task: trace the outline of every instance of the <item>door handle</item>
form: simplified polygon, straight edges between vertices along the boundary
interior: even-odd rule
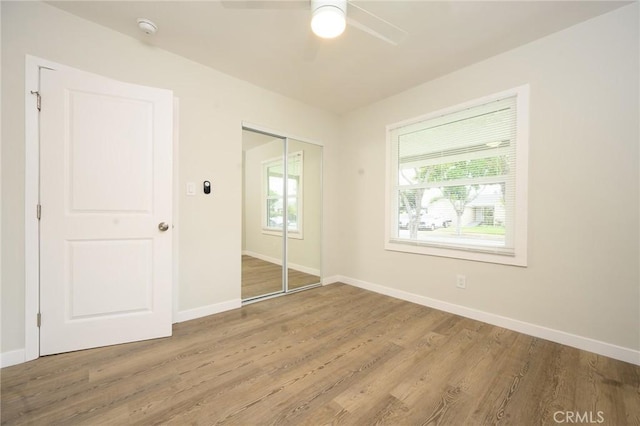
[[[169,229],[169,225],[167,223],[163,222],[162,222],[158,224],[158,229],[163,232],[167,231]]]

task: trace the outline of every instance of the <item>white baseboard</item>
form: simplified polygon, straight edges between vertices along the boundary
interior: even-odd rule
[[[210,305],[192,309],[181,311],[177,313],[175,322],[182,322],[207,316],[239,308],[242,306],[241,298]]]
[[[387,287],[352,278],[339,275],[323,278],[323,285],[328,285],[340,282],[374,292],[418,304],[483,322],[551,341],[637,365],[640,365],[640,351],[553,329],[490,313]],[[242,307],[241,299],[228,301],[193,309],[178,312],[176,316],[176,322],[182,322]],[[25,349],[0,353],[0,369],[25,362]]]
[[[338,275],[333,275],[335,276],[326,277],[322,279],[322,285],[327,285],[334,284],[338,282],[343,282],[340,280],[344,278],[343,277]]]
[[[16,350],[0,353],[0,368],[2,368],[20,364],[25,362],[25,349]]]
[[[301,272],[306,273],[312,275],[320,276],[320,270],[315,268],[310,267],[289,262],[288,264],[288,268]],[[242,254],[257,258],[277,265],[282,265],[282,259],[275,258],[258,253],[244,250]]]
[[[336,276],[329,278],[334,282],[340,282],[374,292],[469,318],[529,335],[569,346],[640,366],[640,351],[557,330],[534,324],[482,311],[451,303],[363,281],[343,276]]]

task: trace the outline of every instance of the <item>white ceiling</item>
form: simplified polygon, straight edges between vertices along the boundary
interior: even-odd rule
[[[400,45],[394,46],[353,27],[348,27],[343,35],[333,40],[321,40],[312,35],[309,27],[310,11],[300,8],[259,9],[239,9],[217,1],[57,1],[48,3],[76,15],[178,54],[228,74],[308,104],[339,113],[343,113],[379,100],[458,69],[630,3],[612,1],[353,1],[358,5],[405,30],[409,34]],[[149,18],[159,26],[159,32],[151,38],[137,28],[136,19],[140,17]],[[269,2],[291,5],[292,2]]]

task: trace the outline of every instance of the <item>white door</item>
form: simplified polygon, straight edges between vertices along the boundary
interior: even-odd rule
[[[96,75],[67,68],[41,71],[40,154],[40,309],[41,315],[40,354],[44,355],[167,336],[171,335],[172,257],[172,92],[115,81]]]

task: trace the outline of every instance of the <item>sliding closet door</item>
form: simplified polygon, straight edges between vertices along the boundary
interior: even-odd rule
[[[246,301],[284,292],[283,258],[285,249],[284,238],[284,228],[286,224],[285,173],[284,153],[285,145],[284,139],[248,130],[243,130],[243,226],[242,257],[242,299]]]
[[[289,138],[287,142],[288,159],[287,172],[287,238],[287,291],[321,283],[321,244],[322,202],[322,146],[304,142]]]

